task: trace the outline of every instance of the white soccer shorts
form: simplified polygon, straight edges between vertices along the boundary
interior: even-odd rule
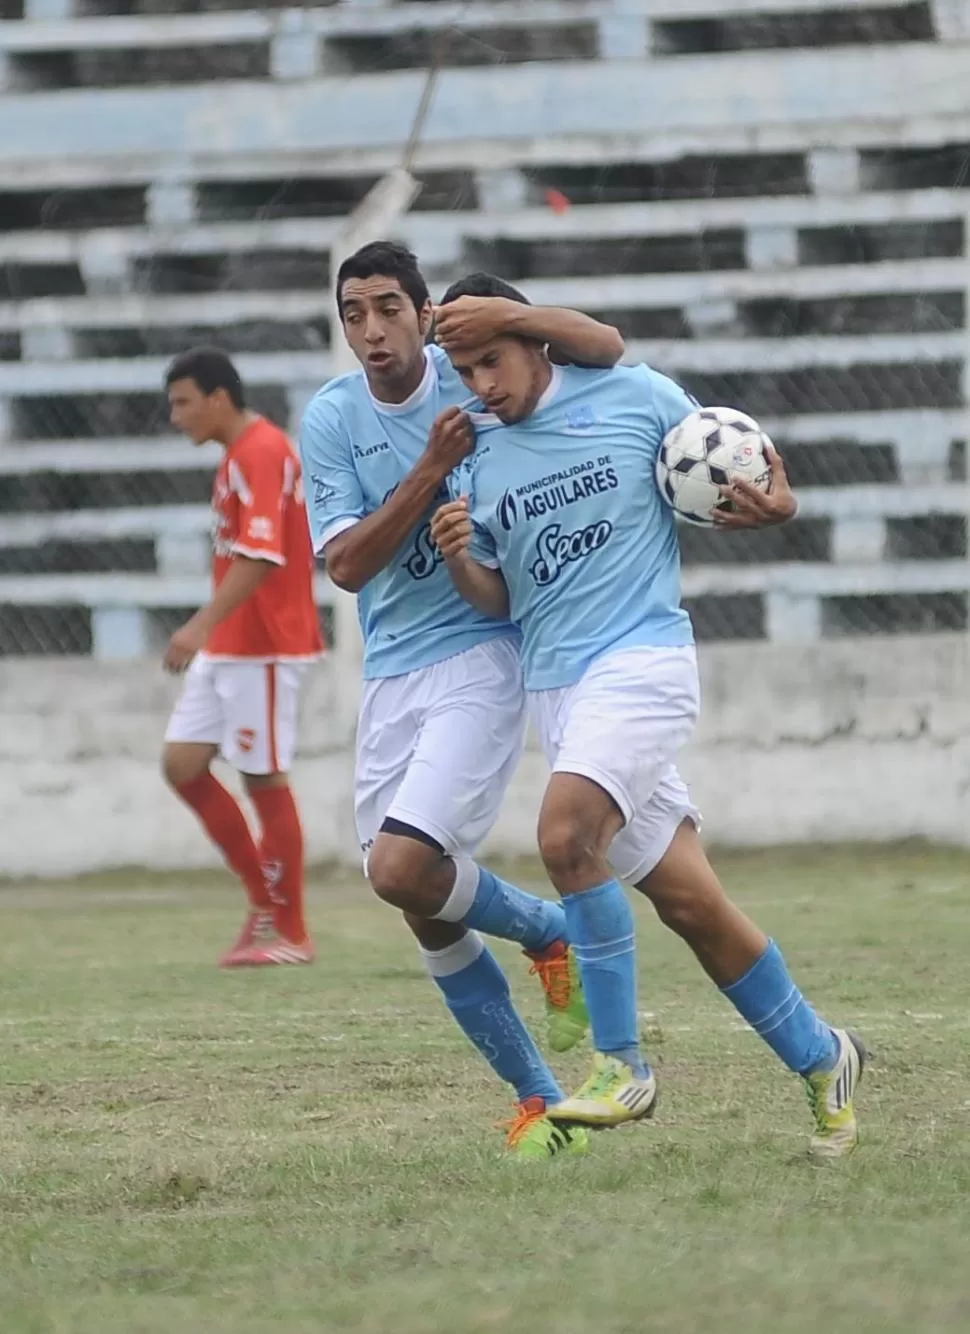
[[[296,748],[300,692],[309,664],[214,660],[198,653],[186,673],[183,688],[170,719],[164,740],[216,745],[225,760],[243,774],[264,775],[289,772]]]
[[[610,846],[609,858],[619,877],[635,884],[659,863],[685,817],[699,825],[700,817],[675,766],[674,758],[693,733],[699,710],[699,685],[695,650],[691,647],[633,648],[615,652],[595,661],[576,685],[529,693],[529,709],[552,772],[574,773],[594,781],[613,797],[626,822]]]
[[[434,840],[449,854],[471,854],[493,826],[525,741],[526,709],[517,641],[504,638],[488,641],[431,666],[402,675],[365,682],[357,733],[355,800],[358,834],[365,858],[386,817],[414,826]]]

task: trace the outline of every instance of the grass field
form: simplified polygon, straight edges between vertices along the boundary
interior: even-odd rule
[[[836,1020],[855,1023],[877,1053],[860,1098],[864,1143],[850,1162],[814,1168],[803,1157],[810,1121],[802,1092],[706,982],[686,952],[639,903],[643,1027],[663,1084],[657,1122],[597,1136],[587,1159],[523,1165],[502,1158],[494,1122],[507,1113],[508,1099],[451,1025],[396,918],[348,874],[316,876],[311,907],[321,959],[315,968],[225,975],[212,964],[239,924],[239,903],[226,877],[161,878],[131,872],[66,884],[7,885],[0,890],[0,1023],[0,1328],[4,1334],[294,1334],[346,1329],[376,1334],[769,1334],[926,1334],[970,1329],[970,856],[907,847],[721,856],[717,861],[733,893],[780,939],[804,988]],[[539,996],[520,956],[499,947],[525,1011],[539,1021]],[[586,1071],[586,1051],[556,1061],[568,1084]]]

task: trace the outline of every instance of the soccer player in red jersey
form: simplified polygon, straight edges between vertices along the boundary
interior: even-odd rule
[[[295,749],[300,689],[309,665],[324,649],[313,591],[314,564],[303,493],[301,463],[286,434],[247,407],[241,378],[229,357],[217,348],[195,348],[180,355],[169,367],[166,379],[171,422],[197,444],[216,440],[224,449],[213,487],[213,597],[171,636],[163,662],[169,671],[186,673],[184,686],[167,728],[162,769],[171,788],[189,805],[246,889],[250,911],[238,941],[220,962],[226,967],[312,962],[315,953],[304,920],[304,850],[302,826],[288,776]],[[239,803],[210,771],[218,753],[241,774],[262,831],[257,843]]]

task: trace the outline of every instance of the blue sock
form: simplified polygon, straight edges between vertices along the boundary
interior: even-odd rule
[[[563,902],[569,938],[579,965],[596,1050],[617,1056],[642,1076],[648,1071],[639,1052],[636,980],[635,926],[632,909],[622,885],[615,879],[598,887],[565,896]]]
[[[519,943],[529,953],[540,953],[558,940],[566,940],[566,919],[561,904],[524,892],[468,859],[463,857],[454,859],[456,874],[454,887],[444,907],[436,916],[441,920],[458,922],[493,936]]]
[[[792,979],[779,949],[773,941],[769,941],[766,951],[740,980],[722,989],[724,995],[732,1002],[743,1017],[791,1070],[803,1076],[817,1071],[833,1069],[838,1060],[839,1043],[831,1027],[824,1022],[804,998]]]
[[[550,1105],[563,1100],[562,1091],[511,1001],[508,982],[500,966],[477,933],[469,931],[460,941],[440,951],[420,950],[425,962],[458,1025],[500,1078],[514,1087],[518,1101],[539,1095]]]

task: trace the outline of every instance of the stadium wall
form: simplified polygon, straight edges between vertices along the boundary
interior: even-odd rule
[[[734,845],[892,839],[916,836],[960,844],[970,843],[966,804],[970,780],[970,700],[966,692],[970,647],[962,635],[922,636],[892,640],[829,641],[816,646],[742,644],[705,646],[701,652],[705,705],[701,728],[683,766],[705,815],[709,841]],[[157,755],[176,687],[154,662],[110,663],[70,658],[0,661],[0,876],[62,875],[129,865],[164,868],[213,865],[218,861],[194,820],[162,786]],[[335,661],[316,670],[304,709],[302,752],[296,771],[311,860],[357,860],[352,811],[351,682],[338,680]],[[546,770],[540,755],[529,749],[487,850],[508,855],[533,852],[535,816]]]

